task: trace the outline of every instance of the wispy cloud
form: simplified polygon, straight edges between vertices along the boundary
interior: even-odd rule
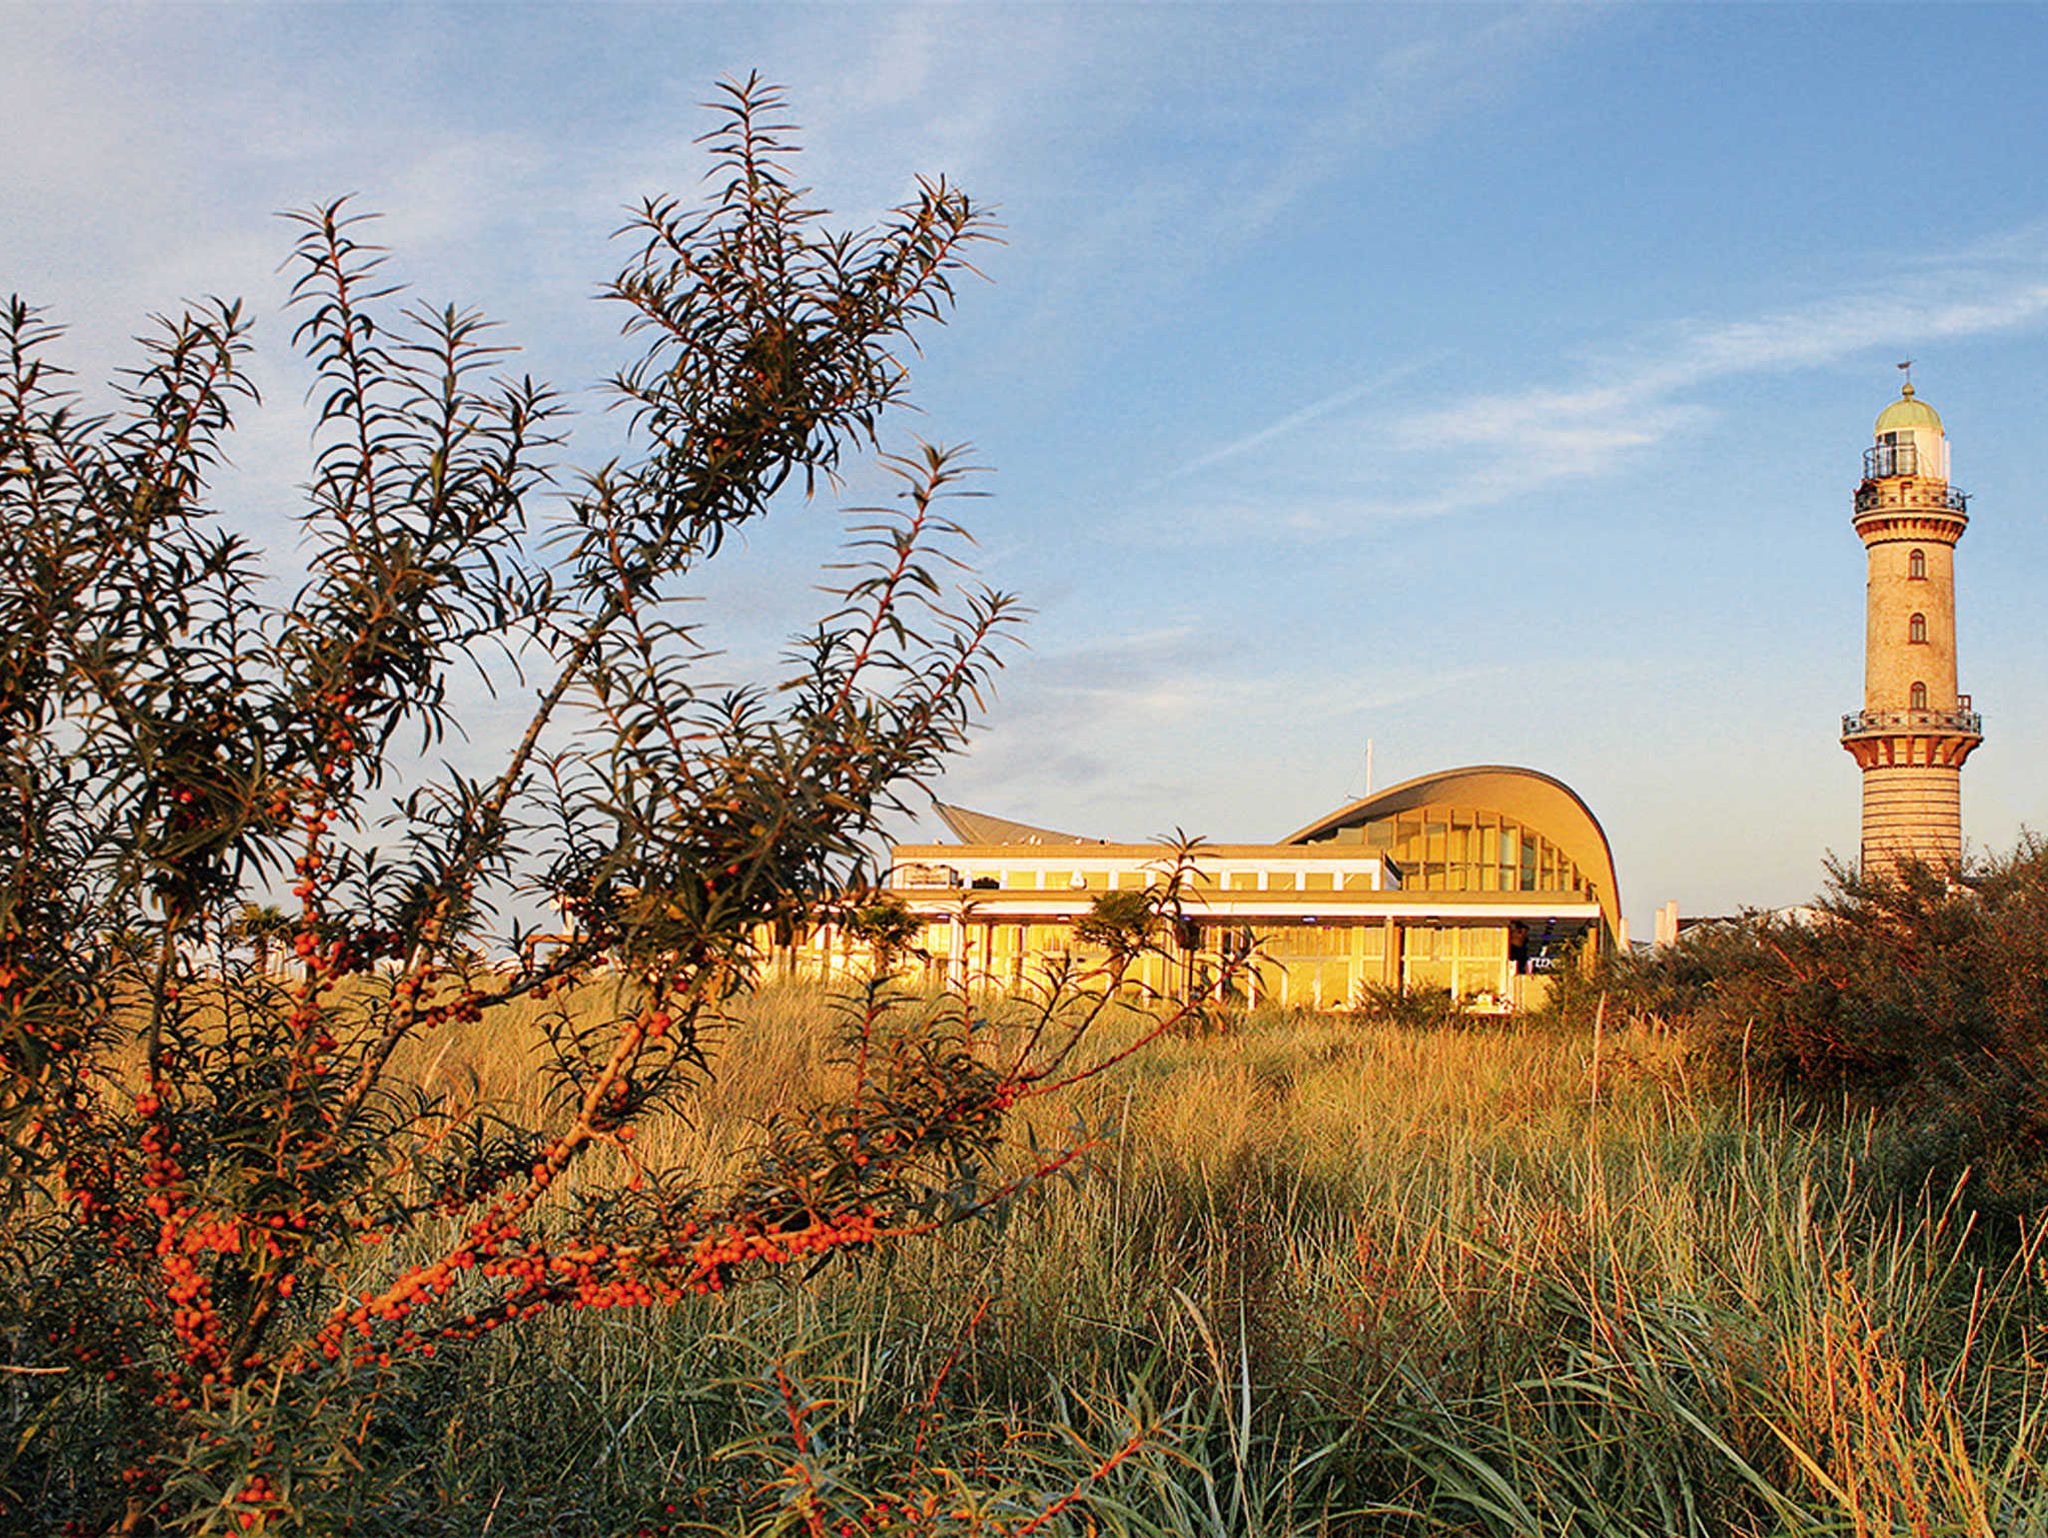
[[[1290,413],[1264,427],[1237,438],[1170,471],[1160,482],[1169,482],[1239,458],[1310,425],[1347,406],[1379,394],[1419,374],[1442,359],[1442,353],[1394,366]]]
[[[1973,265],[1914,275],[1809,304],[1733,321],[1683,324],[1641,345],[1635,353],[1592,366],[1567,388],[1531,387],[1514,393],[1478,395],[1397,422],[1392,435],[1398,446],[1417,454],[1480,454],[1482,462],[1406,508],[1408,512],[1447,513],[1491,505],[1552,481],[1603,474],[1630,456],[1702,425],[1719,407],[1699,392],[1733,380],[1826,366],[1879,348],[1910,349],[1932,342],[2024,329],[2048,322],[2048,245],[2037,246],[2032,272],[1989,275]]]
[[[1531,5],[1500,12],[1466,7],[1353,9],[1340,72],[1330,72],[1329,30],[1313,26],[1284,40],[1260,10],[1175,12],[1172,29],[1128,27],[1111,43],[1096,34],[1087,56],[1061,56],[1062,73],[1027,96],[1031,110],[1005,119],[1013,141],[990,184],[1018,213],[1020,244],[1043,254],[1028,277],[1033,303],[1019,317],[1005,350],[1035,374],[1106,337],[1180,319],[1186,297],[1219,270],[1284,237],[1288,220],[1313,215],[1318,192],[1434,137],[1464,115],[1512,100],[1536,67],[1595,22],[1597,8]],[[1220,55],[1232,58],[1243,79],[1219,91],[1212,62]],[[1046,124],[1085,125],[1089,153],[1076,155],[1075,128],[1054,134]],[[1106,143],[1125,149],[1104,157]]]
[[[1255,523],[1263,532],[1322,537],[1362,530],[1384,522],[1484,510],[1561,483],[1608,475],[1682,434],[1701,431],[1722,412],[1726,384],[1828,366],[1884,348],[1904,355],[1930,344],[2048,326],[2048,231],[2031,226],[1938,264],[1918,262],[1838,295],[1731,320],[1678,322],[1515,390],[1476,392],[1394,415],[1353,409],[1422,366],[1406,364],[1333,394],[1170,471],[1160,482],[1203,476],[1209,483],[1193,508],[1179,499],[1172,513],[1177,530],[1229,534]],[[1314,423],[1313,442],[1331,446],[1320,456],[1291,447],[1283,460],[1274,446]],[[1358,445],[1373,444],[1372,464],[1361,472]],[[1389,484],[1410,488],[1399,497],[1386,494]]]
[[[1355,171],[1361,163],[1424,140],[1457,116],[1511,97],[1534,62],[1590,23],[1594,9],[1529,4],[1472,25],[1476,11],[1417,37],[1391,40],[1361,70],[1351,93],[1322,111],[1302,117],[1298,130],[1278,147],[1257,142],[1244,184],[1219,207],[1204,250],[1226,249],[1261,235],[1332,178]]]
[[[1275,837],[1342,792],[1349,763],[1331,763],[1322,747],[1335,722],[1341,735],[1358,729],[1359,718],[1392,716],[1515,672],[1516,663],[1452,664],[1421,658],[1389,659],[1369,672],[1312,654],[1248,654],[1223,632],[1189,620],[1110,632],[1033,655],[1029,673],[1017,679],[971,747],[947,775],[947,795],[972,806],[1105,836],[1148,838],[1165,830],[1149,824],[1167,810],[1191,828],[1217,836]]]

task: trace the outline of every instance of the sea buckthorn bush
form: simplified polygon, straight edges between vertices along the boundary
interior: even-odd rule
[[[0,1323],[7,1351],[0,1526],[88,1533],[346,1531],[379,1511],[378,1448],[413,1379],[549,1312],[663,1305],[880,1248],[982,1210],[1078,1154],[1062,1147],[988,1175],[1010,1108],[1089,1071],[1057,1005],[1015,1052],[986,1050],[961,1010],[901,1014],[883,981],[816,1023],[846,1043],[845,1097],[772,1123],[746,1172],[719,1189],[643,1154],[642,1128],[681,1113],[708,1073],[710,1033],[754,971],[757,939],[868,907],[877,831],[962,741],[1019,611],[960,575],[962,460],[945,449],[881,450],[920,330],[943,319],[986,220],[964,194],[932,180],[869,231],[834,233],[790,177],[794,147],[777,92],[750,78],[715,105],[706,201],[647,200],[621,232],[631,254],[606,290],[638,352],[607,385],[629,422],[629,452],[573,474],[561,468],[565,401],[506,363],[478,314],[408,302],[345,202],[294,216],[294,339],[313,369],[319,427],[302,511],[303,582],[280,584],[211,500],[237,417],[256,405],[246,310],[217,302],[160,323],[105,414],[67,392],[56,327],[18,297],[0,315]],[[827,487],[853,454],[870,454],[898,495],[859,515],[824,612],[764,683],[712,687],[687,591],[736,530]],[[539,1093],[523,1113],[394,1065],[514,1011],[540,1015]],[[427,753],[453,724],[451,677],[473,664],[532,709],[491,773],[435,770]]]

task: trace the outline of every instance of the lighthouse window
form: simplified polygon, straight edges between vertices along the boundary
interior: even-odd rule
[[[1927,643],[1927,626],[1924,614],[1916,613],[1911,616],[1909,623],[1909,642],[1914,643]]]
[[[1916,682],[1911,685],[1910,696],[1910,709],[1917,711],[1923,711],[1927,709],[1928,694],[1926,685],[1922,682]]]
[[[1926,579],[1926,559],[1924,551],[1917,548],[1911,551],[1909,558],[1909,577],[1913,579]]]
[[[1876,445],[1867,455],[1867,473],[1879,477],[1914,475],[1917,470],[1917,448],[1910,434],[1887,432],[1878,435]]]

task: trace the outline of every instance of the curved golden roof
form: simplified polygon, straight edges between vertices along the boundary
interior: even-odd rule
[[[1540,831],[1569,856],[1591,883],[1609,932],[1618,934],[1620,915],[1618,879],[1610,845],[1598,820],[1577,792],[1552,776],[1517,766],[1485,765],[1455,769],[1417,777],[1344,806],[1279,841],[1283,844],[1307,843],[1331,836],[1342,829],[1435,803],[1500,813]]]
[[[1917,427],[1930,427],[1939,432],[1943,430],[1942,419],[1933,407],[1917,398],[1912,383],[1903,385],[1900,399],[1889,405],[1877,418],[1874,431],[1878,434]]]

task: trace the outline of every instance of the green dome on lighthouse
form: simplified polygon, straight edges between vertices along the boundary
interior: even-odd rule
[[[1943,431],[1942,419],[1935,409],[1916,397],[1913,385],[1909,382],[1903,385],[1900,399],[1887,406],[1877,419],[1874,430],[1878,434],[1906,429],[1927,427],[1937,432]]]

